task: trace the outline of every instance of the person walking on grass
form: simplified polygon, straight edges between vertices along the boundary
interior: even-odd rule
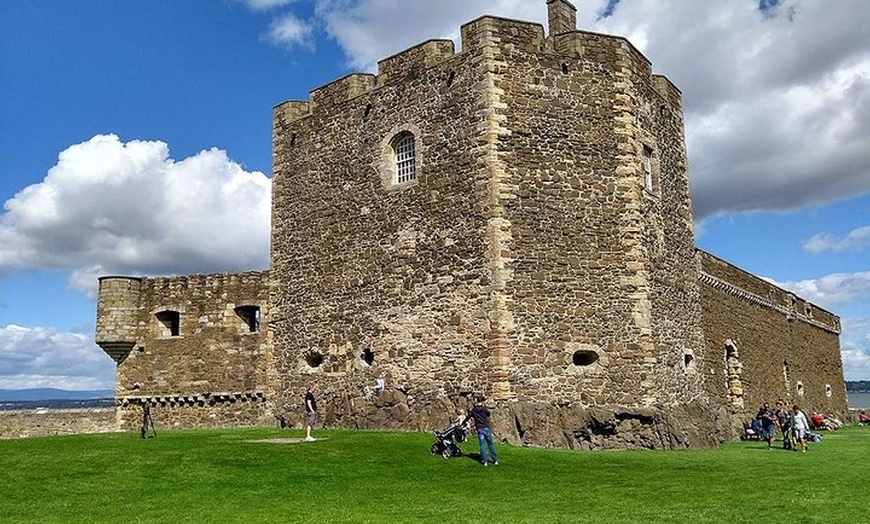
[[[776,415],[777,424],[783,436],[783,449],[788,450],[792,449],[793,444],[791,440],[791,428],[790,424],[791,420],[791,413],[784,405],[784,401],[781,399],[776,402],[775,416]]]
[[[794,450],[797,451],[797,443],[801,444],[803,453],[806,453],[808,448],[807,441],[810,429],[808,420],[805,414],[800,409],[796,403],[793,407],[793,413],[791,423],[795,441],[794,446]]]
[[[761,422],[761,438],[767,442],[767,449],[772,451],[775,430],[776,418],[774,411],[766,401],[760,408],[755,418]]]
[[[475,399],[475,403],[469,411],[465,421],[474,420],[479,442],[481,461],[484,467],[488,465],[487,454],[487,447],[489,452],[489,457],[494,465],[498,465],[498,460],[493,443],[489,409],[484,404],[485,398],[481,395],[477,395]]]
[[[317,406],[316,399],[314,394],[317,389],[317,383],[312,381],[308,383],[308,387],[304,399],[304,403],[306,419],[306,436],[303,441],[310,442],[315,440],[311,435],[312,429],[316,422],[317,416]]]

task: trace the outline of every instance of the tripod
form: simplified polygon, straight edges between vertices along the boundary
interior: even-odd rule
[[[150,401],[146,401],[143,405],[143,416],[142,425],[140,429],[140,434],[143,439],[149,438],[148,434],[148,430],[150,426],[150,428],[154,438],[158,435],[154,426],[153,421],[150,410]]]

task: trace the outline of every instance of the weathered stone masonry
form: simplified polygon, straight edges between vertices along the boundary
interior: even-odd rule
[[[96,341],[119,362],[117,400],[127,428],[138,422],[144,400],[158,403],[154,415],[178,426],[261,425],[281,416],[297,425],[306,382],[321,383],[324,423],[343,427],[426,429],[440,426],[476,392],[484,392],[495,406],[496,432],[510,442],[578,448],[668,448],[711,445],[733,435],[734,424],[752,413],[760,401],[786,397],[835,414],[846,413],[836,317],[695,248],[680,91],[664,77],[653,74],[649,62],[624,38],[577,31],[574,7],[564,0],[549,0],[550,35],[538,24],[485,16],[462,26],[459,53],[450,40],[431,40],[379,62],[377,75],[352,74],[313,91],[308,100],[283,102],[274,109],[271,267],[269,272],[153,279],[102,278]],[[398,180],[399,144],[413,155],[403,169],[414,177]],[[251,333],[243,317],[259,310],[259,330]],[[385,391],[372,390],[376,377],[385,379]]]
[[[115,432],[119,430],[116,410],[109,408],[97,409],[37,409],[0,411],[0,439],[11,439],[89,433],[98,433]]]
[[[807,409],[847,417],[845,389],[839,346],[840,323],[836,316],[707,253],[699,251],[702,264],[700,277],[705,321],[703,325],[710,358],[707,363],[709,375],[721,378],[711,384],[711,394],[727,404],[736,404],[739,413],[749,414],[765,401],[771,402],[781,398],[789,404],[796,403]],[[740,370],[737,380],[728,381],[728,352],[735,353]]]
[[[219,427],[271,422],[271,410],[266,407],[270,355],[266,327],[268,320],[268,272],[224,275],[198,275],[170,278],[104,277],[100,279],[96,340],[117,362],[116,399],[122,427],[130,429],[141,423],[143,402],[151,403],[153,417],[165,427]]]

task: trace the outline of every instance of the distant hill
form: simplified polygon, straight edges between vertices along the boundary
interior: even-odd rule
[[[870,393],[870,381],[846,381],[846,390],[849,392],[854,392],[856,393],[861,392]]]
[[[40,401],[53,400],[79,400],[102,399],[114,397],[114,390],[100,390],[78,391],[65,390],[50,388],[37,388],[35,389],[9,390],[0,389],[0,402]]]

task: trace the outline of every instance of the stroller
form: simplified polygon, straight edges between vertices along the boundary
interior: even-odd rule
[[[467,441],[467,431],[464,425],[455,423],[440,431],[434,431],[435,440],[430,449],[430,454],[435,455],[440,455],[446,459],[461,456],[463,451],[456,444]]]

